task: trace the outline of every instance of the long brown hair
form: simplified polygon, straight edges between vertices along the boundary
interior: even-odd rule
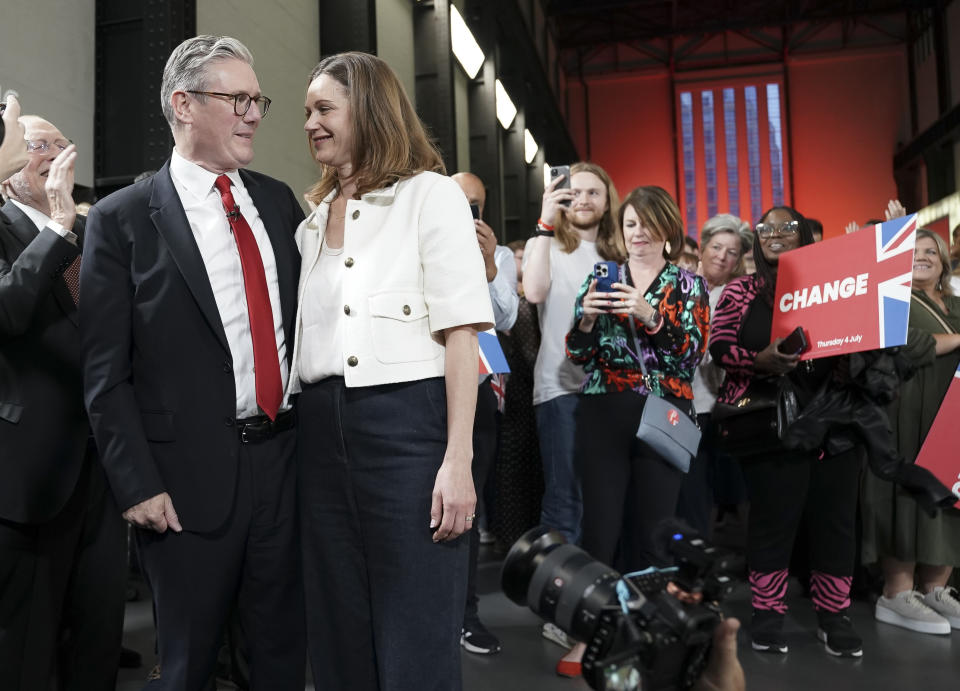
[[[666,241],[663,253],[665,259],[676,261],[684,250],[684,234],[682,218],[676,202],[666,190],[658,186],[642,186],[634,189],[624,200],[620,208],[618,219],[622,227],[625,209],[629,206],[633,208],[643,226],[652,232],[657,240]],[[621,235],[621,242],[623,255],[620,261],[627,261],[627,251]]]
[[[598,254],[605,260],[622,262],[626,254],[625,248],[617,219],[619,200],[616,189],[611,179],[604,169],[595,164],[581,161],[571,165],[571,176],[581,172],[591,173],[600,178],[606,189],[608,206],[601,219],[598,229],[596,247]],[[581,237],[571,225],[565,214],[562,214],[554,232],[565,253],[571,253],[579,247]]]
[[[440,152],[430,139],[395,73],[383,60],[371,54],[359,52],[346,52],[327,57],[320,61],[310,74],[308,85],[321,75],[328,75],[344,86],[349,100],[353,123],[352,161],[357,185],[356,198],[363,194],[389,185],[424,171],[431,171],[446,174]],[[340,191],[339,171],[334,167],[321,164],[321,179],[307,192],[307,199],[320,204],[333,190]]]

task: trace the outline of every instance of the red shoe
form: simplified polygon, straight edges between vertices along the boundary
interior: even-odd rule
[[[570,678],[582,677],[582,667],[581,662],[561,659],[558,662],[556,666],[556,673],[560,676]]]

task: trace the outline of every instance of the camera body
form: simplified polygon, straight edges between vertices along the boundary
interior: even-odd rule
[[[529,531],[512,547],[503,565],[502,589],[513,602],[526,606],[588,646],[582,661],[583,678],[592,689],[615,691],[642,688],[646,691],[690,688],[704,669],[712,645],[713,631],[722,618],[718,603],[734,588],[733,573],[742,569],[742,560],[706,544],[701,538],[684,530],[666,530],[666,551],[676,560],[677,568],[664,571],[650,570],[625,577],[566,542],[561,534],[539,527]]]

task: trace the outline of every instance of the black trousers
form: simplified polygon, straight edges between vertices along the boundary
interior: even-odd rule
[[[257,691],[303,691],[306,666],[302,582],[296,502],[296,432],[291,429],[261,443],[239,444],[239,469],[233,507],[223,527],[212,533],[137,530],[138,548],[155,599],[161,678],[147,684],[147,690],[199,691],[211,678],[227,621],[237,603],[249,657],[251,690]]]
[[[577,413],[574,457],[582,488],[583,514],[580,546],[595,558],[610,565],[620,547],[618,567],[630,571],[656,566],[669,566],[656,544],[653,533],[659,522],[674,516],[683,474],[658,456],[652,449],[635,437],[646,398],[632,391],[620,392],[581,396]]]
[[[443,378],[349,389],[338,376],[305,387],[299,401],[300,505],[302,519],[309,655],[317,687],[330,691],[455,691],[461,688],[459,635],[463,619],[469,546],[468,537],[434,544],[429,523],[433,487],[447,447],[447,422],[445,384]]]
[[[857,450],[853,449],[838,455],[819,458],[817,452],[790,452],[784,449],[775,450],[762,458],[745,460],[742,465],[750,502],[747,542],[747,557],[750,570],[768,573],[788,568],[795,538],[802,520],[807,526],[811,569],[835,576],[852,577],[854,567],[856,518],[859,484],[860,463]]]
[[[481,500],[497,454],[497,406],[496,397],[488,380],[479,385],[473,432],[473,443],[474,453],[472,472],[475,489],[478,499],[478,511],[472,527],[467,534],[470,544],[465,618],[478,617],[478,597],[476,591],[476,575],[480,542],[479,526],[483,511],[487,504]]]
[[[76,487],[64,508],[53,520],[43,524],[19,524],[0,520],[0,687],[5,691],[47,691],[56,671],[59,689],[74,691],[111,691],[115,690],[124,612],[126,574],[125,525],[113,499],[91,439]]]

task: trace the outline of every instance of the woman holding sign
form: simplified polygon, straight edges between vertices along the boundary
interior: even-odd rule
[[[952,628],[960,629],[960,600],[956,589],[946,587],[954,565],[960,564],[960,511],[945,508],[933,519],[918,508],[916,501],[890,484],[867,472],[864,479],[863,514],[863,556],[866,563],[880,560],[884,575],[884,592],[876,603],[875,614],[877,620],[922,633],[949,634]],[[890,415],[899,452],[910,463],[916,458],[937,414],[960,360],[960,297],[952,295],[949,281],[950,269],[949,255],[942,239],[930,230],[920,229],[917,233],[913,271],[913,294],[910,312],[907,343],[902,350],[916,365],[917,373],[902,385],[900,400],[895,403]]]
[[[804,217],[790,207],[775,207],[766,213],[756,227],[753,252],[757,273],[732,280],[722,292],[713,317],[709,353],[726,372],[713,417],[725,403],[728,409],[742,412],[747,428],[736,446],[727,438],[727,451],[740,460],[751,506],[748,526],[747,552],[753,607],[751,633],[754,650],[784,654],[789,649],[782,631],[789,564],[795,537],[805,513],[809,533],[812,597],[819,623],[818,636],[831,655],[861,657],[863,644],[847,616],[855,555],[855,524],[860,462],[855,449],[832,457],[812,451],[786,449],[776,433],[777,406],[757,406],[759,400],[777,401],[777,391],[786,383],[802,405],[833,377],[836,357],[799,363],[799,351],[783,352],[784,339],[770,340],[779,255],[815,241]]]

